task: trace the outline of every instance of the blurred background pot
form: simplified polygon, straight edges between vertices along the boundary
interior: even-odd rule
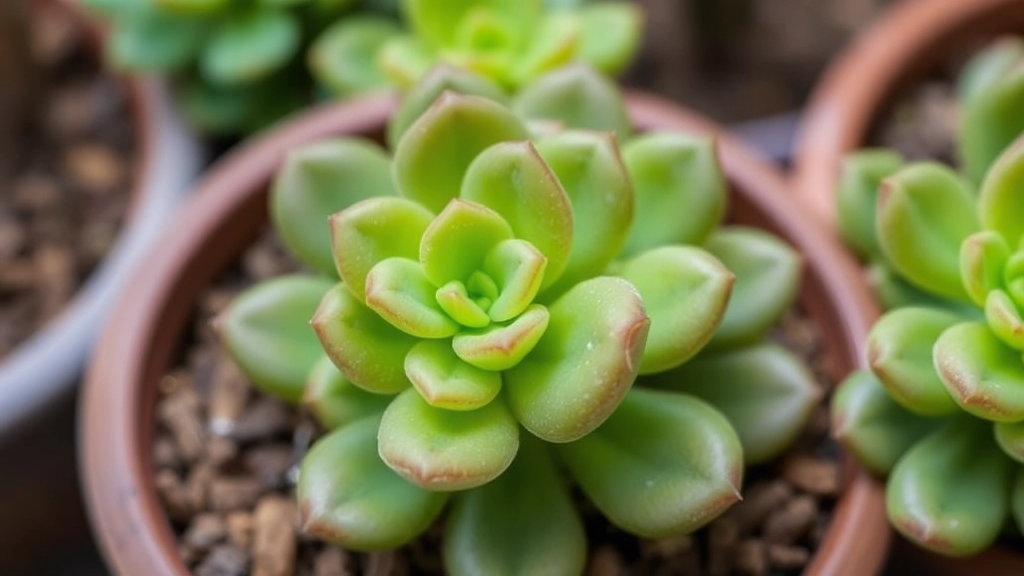
[[[81,467],[92,524],[111,570],[121,575],[184,576],[189,572],[178,556],[174,536],[154,486],[152,442],[155,430],[155,410],[160,377],[175,359],[199,297],[267,225],[266,189],[287,151],[320,138],[341,135],[364,135],[379,138],[395,103],[379,97],[315,109],[254,140],[226,157],[208,173],[151,256],[133,277],[132,288],[122,293],[116,314],[107,327],[88,373],[81,415]],[[825,336],[830,369],[837,377],[855,367],[873,313],[869,296],[856,279],[856,268],[805,214],[790,204],[784,182],[775,170],[730,137],[720,135],[720,154],[732,188],[730,220],[762,227],[779,234],[806,255],[807,264],[801,290],[801,303]],[[885,559],[890,533],[884,519],[882,487],[846,461],[844,487],[827,533],[807,570],[808,575],[876,575]],[[631,95],[628,109],[638,128],[720,134],[718,128],[668,103],[646,96]]]
[[[893,8],[874,25],[864,30],[853,44],[830,67],[814,92],[797,136],[793,178],[794,190],[802,204],[831,229],[837,231],[835,194],[843,157],[859,148],[873,144],[873,133],[896,101],[929,78],[947,71],[951,62],[961,59],[999,35],[1024,33],[1024,2],[1016,0],[921,0],[905,2]],[[1024,553],[998,546],[974,558],[956,559],[931,554],[899,539],[893,564],[894,573],[909,570],[938,575],[963,575],[1010,576],[1024,572]]]

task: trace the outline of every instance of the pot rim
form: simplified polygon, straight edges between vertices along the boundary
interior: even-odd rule
[[[202,155],[200,145],[184,126],[172,105],[164,82],[153,78],[117,77],[125,95],[135,134],[135,151],[129,209],[114,246],[58,313],[33,334],[10,351],[0,363],[0,440],[10,437],[55,400],[72,389],[81,373],[105,313],[113,305],[116,291],[127,280],[131,267],[158,233],[161,226],[200,169]],[[39,0],[47,9],[64,11],[86,35],[97,60],[101,60],[99,30],[73,2],[61,0]]]
[[[198,185],[195,193],[173,221],[170,230],[133,278],[132,290],[123,293],[116,314],[107,325],[88,372],[80,415],[80,464],[90,517],[108,564],[115,573],[188,576],[189,572],[177,556],[172,530],[155,492],[151,451],[156,383],[178,343],[150,342],[157,331],[178,335],[185,326],[196,292],[230,261],[250,235],[227,224],[244,218],[266,218],[266,205],[253,208],[253,198],[265,189],[285,154],[295,146],[328,136],[377,134],[395,107],[394,97],[377,95],[318,107],[254,139],[219,162]],[[786,184],[775,169],[714,125],[656,97],[631,93],[627,98],[630,114],[638,127],[716,134],[725,171],[730,181],[774,225],[784,229],[792,242],[805,250],[806,260],[816,263],[815,289],[830,296],[828,314],[839,318],[842,348],[839,354],[852,364],[863,358],[863,346],[874,304],[858,279],[855,265],[809,216],[786,201]],[[855,471],[847,458],[847,482],[827,534],[804,575],[875,574],[882,568],[891,533],[885,521],[882,487],[862,471]]]
[[[859,34],[851,45],[830,64],[812,94],[796,135],[792,179],[799,201],[832,230],[836,228],[836,218],[833,193],[843,156],[863,145],[873,125],[900,90],[950,56],[951,47],[967,43],[975,36],[992,35],[1009,30],[1024,31],[1024,5],[1018,0],[930,0],[902,2],[891,7],[873,24]]]

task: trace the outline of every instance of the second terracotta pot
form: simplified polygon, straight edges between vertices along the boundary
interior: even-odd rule
[[[206,178],[133,280],[132,289],[124,294],[89,370],[81,417],[81,465],[93,527],[113,572],[126,576],[185,576],[189,572],[177,556],[174,535],[159,502],[154,485],[151,447],[158,380],[173,360],[200,294],[229,266],[267,223],[266,189],[289,149],[329,136],[356,135],[379,137],[395,104],[390,100],[377,98],[317,109],[262,136],[222,161]],[[855,367],[862,356],[862,344],[874,311],[868,293],[858,284],[856,267],[804,212],[793,208],[785,183],[774,169],[727,136],[720,137],[720,155],[732,190],[730,219],[778,233],[806,256],[800,299],[803,306],[826,338],[825,347],[830,369],[839,377]],[[870,576],[880,571],[891,535],[885,522],[881,486],[846,461],[844,488],[826,536],[806,572],[806,576]],[[717,128],[663,101],[635,94],[629,98],[629,111],[637,128],[720,134]]]

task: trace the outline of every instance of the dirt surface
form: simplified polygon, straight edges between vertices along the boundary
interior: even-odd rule
[[[40,113],[30,137],[23,143],[23,160],[16,173],[0,180],[0,298],[0,359],[56,315],[112,247],[129,206],[134,150],[134,129],[122,86],[99,66],[85,40],[65,15],[50,10],[38,13],[33,20],[31,37],[34,68],[38,73],[35,110]]]
[[[200,300],[191,335],[187,337],[181,363],[163,376],[157,410],[158,427],[153,446],[155,485],[178,538],[179,554],[197,576],[288,575],[309,576],[443,574],[440,555],[440,524],[409,546],[396,551],[361,555],[324,545],[301,535],[295,526],[294,484],[297,464],[315,437],[322,433],[310,417],[253,389],[218,345],[208,323],[245,285],[293,270],[294,266],[269,233],[245,253],[237,269],[224,275]],[[579,498],[591,545],[587,576],[684,574],[714,576],[799,574],[823,536],[840,487],[837,447],[827,438],[827,404],[823,403],[814,414],[813,422],[791,452],[774,463],[748,470],[742,501],[708,527],[691,536],[655,541],[641,540],[610,526],[580,494]],[[818,333],[804,317],[795,312],[786,317],[775,338],[810,362],[822,386],[826,386]]]
[[[826,64],[862,29],[895,0],[638,0],[648,14],[645,42],[641,53],[626,79],[629,84],[662,94],[704,113],[721,122],[736,122],[801,108]]]

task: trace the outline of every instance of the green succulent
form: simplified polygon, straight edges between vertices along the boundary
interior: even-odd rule
[[[994,543],[1010,517],[1024,530],[1024,336],[1024,137],[1018,137],[992,162],[977,160],[986,168],[977,191],[971,183],[971,156],[965,155],[966,178],[935,162],[905,163],[895,155],[881,151],[862,152],[848,161],[839,203],[846,220],[844,234],[861,253],[869,256],[887,279],[881,286],[891,297],[885,303],[896,307],[880,318],[871,331],[867,343],[869,370],[853,374],[840,386],[832,405],[835,433],[868,469],[887,478],[887,507],[890,520],[901,533],[924,547],[956,557],[975,553]],[[992,103],[1006,88],[1006,82],[993,82],[990,73],[1006,78],[1001,71],[1009,44],[1003,44],[973,63],[964,91],[969,100]],[[979,137],[997,116],[973,115],[970,101],[963,131],[975,139],[971,145],[989,151],[1006,137],[1005,131],[989,132],[984,145]],[[869,190],[879,180],[877,192]]]
[[[325,23],[336,21],[360,8],[363,0],[85,0],[86,7],[112,24],[107,47],[108,58],[118,69],[142,73],[173,73],[180,88],[181,105],[189,120],[204,132],[216,134],[236,134],[254,131],[309,103],[313,97],[313,83],[300,57],[311,38],[325,27]]]
[[[614,74],[626,66],[639,45],[642,18],[639,9],[630,2],[558,2],[545,4],[542,0],[402,0],[401,8],[408,30],[390,19],[370,16],[338,22],[318,37],[309,51],[309,65],[317,80],[335,94],[343,96],[394,86],[408,88],[437,63],[445,63],[464,68],[486,77],[507,89],[519,88],[541,75],[572,61],[584,61],[608,74]]]
[[[334,138],[294,149],[286,158],[270,193],[270,215],[283,242],[312,272],[268,281],[241,294],[216,322],[226,348],[256,387],[292,402],[303,402],[329,431],[303,459],[297,491],[305,532],[355,550],[398,547],[419,535],[446,509],[445,562],[451,574],[583,573],[587,540],[567,482],[571,478],[612,522],[637,535],[656,537],[695,531],[736,501],[745,464],[773,459],[799,434],[819,396],[809,372],[791,353],[766,342],[766,334],[795,298],[800,262],[791,248],[762,230],[719,226],[725,207],[726,186],[711,138],[667,132],[630,137],[621,146],[615,133],[584,129],[591,122],[626,116],[622,100],[601,92],[610,85],[588,67],[573,70],[574,83],[541,78],[534,87],[567,104],[549,118],[518,116],[490,82],[454,68],[439,68],[412,89],[392,119],[393,153],[360,138]],[[591,106],[578,125],[559,116],[573,103]]]

